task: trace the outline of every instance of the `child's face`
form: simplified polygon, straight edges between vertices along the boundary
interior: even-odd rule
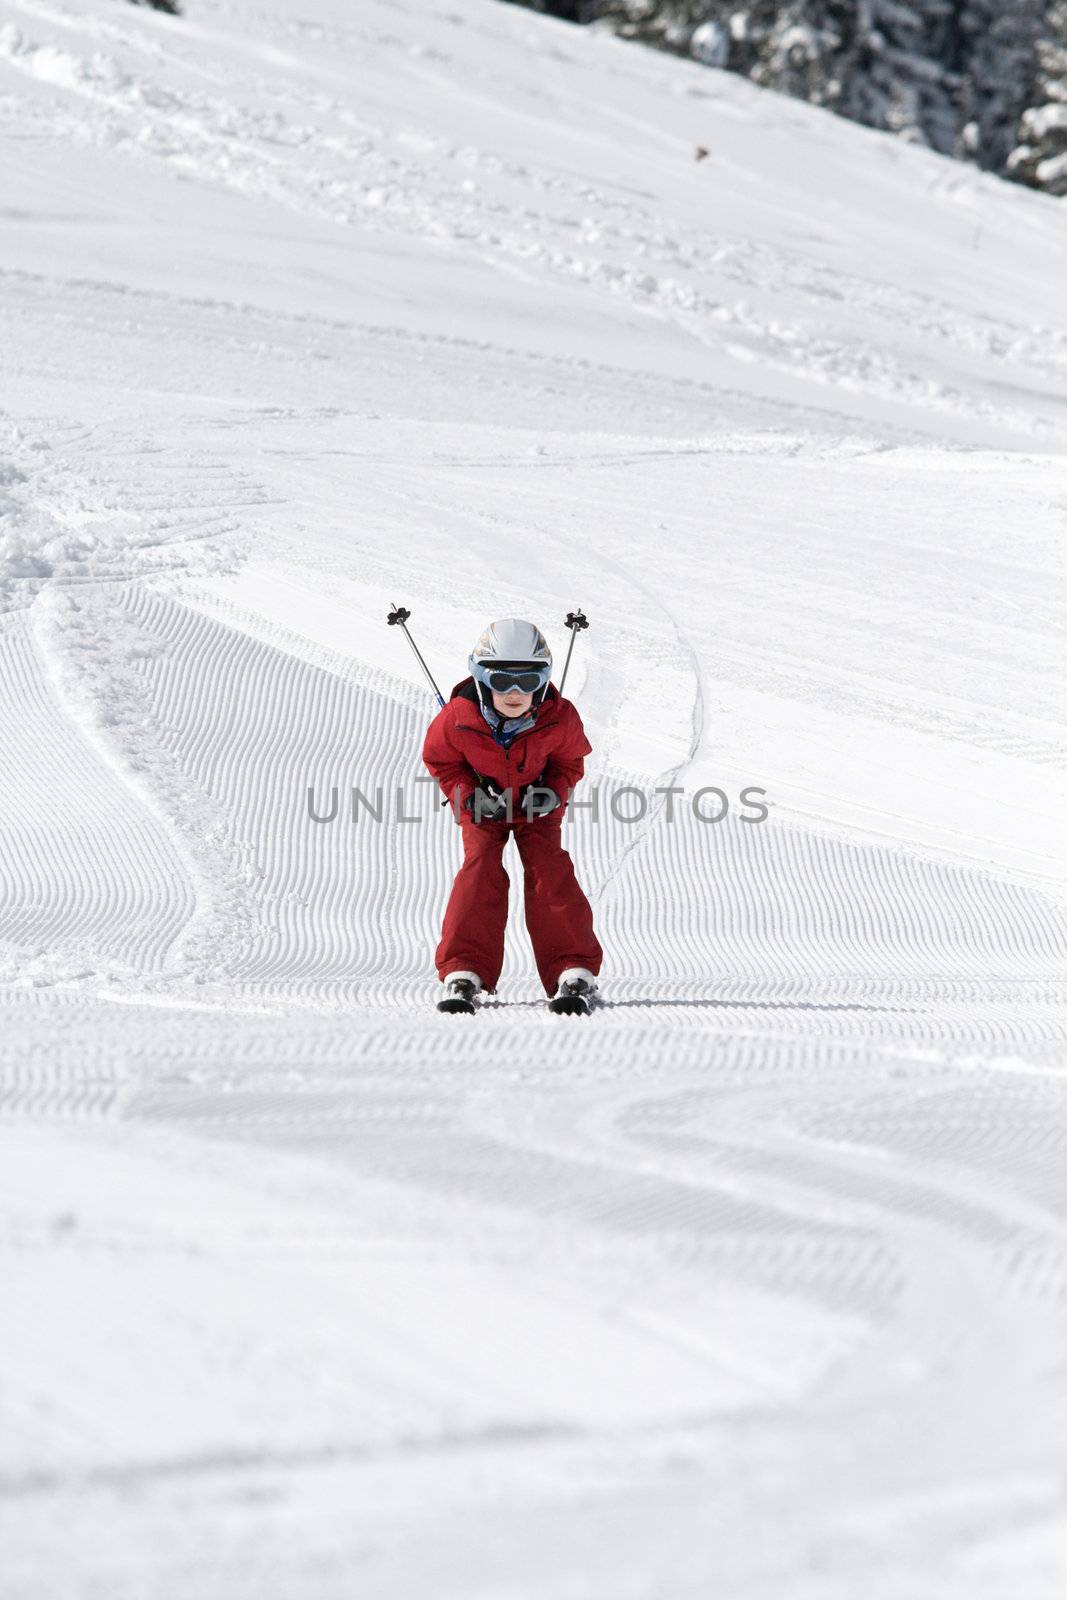
[[[507,718],[512,718],[523,714],[531,707],[533,696],[529,693],[523,693],[515,687],[503,693],[493,692],[492,697],[494,708],[498,713]]]

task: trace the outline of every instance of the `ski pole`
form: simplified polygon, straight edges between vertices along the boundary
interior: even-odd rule
[[[387,618],[388,624],[401,626],[434,692],[440,709],[444,709],[445,701],[425,661],[407,630],[406,623],[411,614],[409,609],[394,606]],[[484,787],[488,781],[475,771],[478,784]],[[447,797],[441,801],[441,807],[451,803]]]
[[[582,610],[567,613],[565,625],[571,631],[571,635],[563,672],[558,691],[561,697],[577,632],[590,626]]]
[[[433,689],[440,709],[444,707],[445,701],[429,670],[428,666],[407,630],[406,624],[411,614],[409,609],[394,606],[387,618],[388,625],[400,625],[425,674]]]

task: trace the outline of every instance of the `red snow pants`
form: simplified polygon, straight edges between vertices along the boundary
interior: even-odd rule
[[[435,958],[439,978],[443,981],[452,971],[475,971],[487,990],[495,990],[503,963],[510,880],[501,860],[509,832],[514,832],[524,871],[524,912],[540,979],[549,997],[556,993],[560,972],[577,965],[599,974],[603,952],[594,932],[591,907],[576,878],[573,863],[561,840],[562,815],[558,812],[530,820],[523,816],[497,822],[475,822],[468,812],[460,818],[465,854],[453,885]]]

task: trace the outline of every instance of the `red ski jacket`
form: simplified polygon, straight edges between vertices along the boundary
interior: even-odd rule
[[[569,792],[584,776],[584,757],[592,752],[577,709],[550,683],[540,706],[535,709],[535,725],[514,737],[507,751],[497,742],[482,713],[474,678],[468,677],[454,687],[450,698],[431,723],[424,741],[422,760],[451,803],[458,788],[458,806],[461,810],[480,778],[491,778],[501,790],[512,788],[513,815],[519,816],[523,790],[530,784],[543,783],[559,792],[564,804],[552,815],[563,819]]]

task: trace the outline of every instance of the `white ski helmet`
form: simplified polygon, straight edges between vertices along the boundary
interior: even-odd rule
[[[530,685],[520,685],[533,695],[532,705],[539,706],[549,683],[552,666],[552,655],[544,636],[533,623],[516,618],[505,618],[491,624],[483,631],[470,655],[468,664],[484,703],[491,708],[493,691],[496,686],[491,680],[492,675],[501,671],[524,672],[530,679]]]

